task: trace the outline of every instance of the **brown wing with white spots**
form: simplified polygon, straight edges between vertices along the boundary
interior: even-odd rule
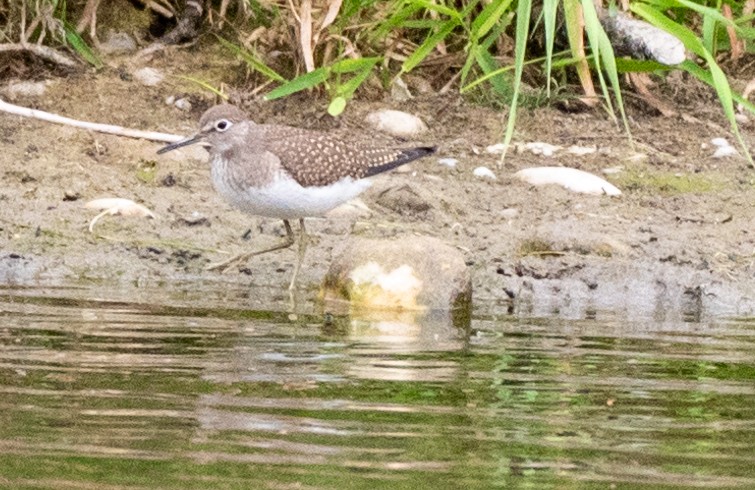
[[[346,177],[359,179],[380,173],[433,153],[436,148],[426,147],[403,149],[375,148],[365,148],[347,143],[328,134],[291,127],[274,125],[261,125],[256,128],[261,132],[259,141],[264,143],[264,149],[273,153],[280,159],[281,166],[300,184],[306,186],[326,186]]]

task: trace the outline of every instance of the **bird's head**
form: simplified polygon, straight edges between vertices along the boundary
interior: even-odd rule
[[[193,135],[165,146],[158,150],[157,153],[162,154],[192,144],[199,143],[207,147],[218,147],[220,142],[226,137],[227,132],[236,125],[248,120],[248,117],[240,109],[233,105],[227,104],[221,104],[210,108],[204,113],[200,119],[199,126],[199,131]]]

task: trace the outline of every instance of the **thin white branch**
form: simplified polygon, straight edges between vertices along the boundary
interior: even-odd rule
[[[10,44],[0,44],[0,52],[13,51],[27,51],[49,61],[72,68],[78,66],[76,62],[68,57],[49,47],[35,44],[21,43],[12,43]]]
[[[315,67],[313,51],[312,28],[312,5],[311,0],[302,0],[300,8],[300,42],[302,50],[302,54],[307,72],[311,72],[315,70]]]
[[[153,141],[172,143],[181,140],[181,136],[171,134],[137,130],[125,128],[118,126],[81,121],[38,110],[31,109],[11,104],[0,99],[0,111],[50,122],[105,133],[134,138],[145,139]]]

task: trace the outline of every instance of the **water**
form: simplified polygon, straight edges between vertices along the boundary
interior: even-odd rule
[[[596,313],[592,319],[534,318],[478,312],[465,329],[442,317],[420,320],[410,315],[366,318],[332,317],[311,311],[292,318],[281,303],[272,310],[262,308],[252,291],[193,292],[189,286],[185,292],[24,289],[0,289],[0,488],[194,489],[403,488],[755,488],[755,319],[688,321],[628,320],[624,317]]]

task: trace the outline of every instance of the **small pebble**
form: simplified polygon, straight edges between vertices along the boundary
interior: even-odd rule
[[[173,105],[175,102],[175,96],[171,95],[166,97],[164,102],[165,102],[166,105]]]
[[[78,192],[70,190],[66,190],[63,197],[63,201],[76,201],[80,199],[80,195]]]
[[[184,98],[179,98],[181,99],[176,100],[174,104],[174,106],[180,110],[185,111],[190,111],[192,107],[192,105],[188,100]]]
[[[396,77],[391,85],[391,98],[396,102],[405,102],[414,98],[410,91],[407,85],[400,77]]]
[[[506,219],[512,219],[516,217],[519,213],[518,209],[514,208],[506,208],[500,212],[501,217],[502,217]]]
[[[495,174],[489,168],[482,166],[483,167],[478,167],[473,170],[473,175],[479,178],[484,178],[488,179],[495,180],[496,178]]]
[[[162,73],[158,70],[148,67],[144,67],[139,69],[134,72],[134,78],[142,84],[146,86],[156,86],[162,82],[164,77]]]
[[[486,147],[486,152],[490,154],[502,154],[507,146],[502,143],[496,143],[498,144],[491,145]]]
[[[566,151],[571,154],[579,156],[583,156],[589,154],[597,152],[597,149],[592,147],[584,147],[576,145],[571,145],[573,146],[568,147]]]
[[[738,154],[737,150],[731,146],[719,146],[715,151],[712,156],[714,158],[723,158],[736,155]]]
[[[556,184],[561,186],[574,192],[597,195],[601,195],[616,196],[621,195],[621,191],[613,185],[605,180],[593,174],[575,168],[559,167],[537,167],[523,169],[515,173],[514,177],[535,186],[551,184]]]
[[[543,142],[531,142],[525,144],[524,148],[536,155],[542,155],[546,157],[550,157],[554,155],[554,153],[560,149],[560,147]]]
[[[127,53],[136,51],[137,47],[136,41],[128,34],[124,32],[118,32],[114,33],[111,33],[106,41],[100,44],[99,48],[104,54]]]
[[[3,93],[11,100],[15,100],[19,98],[36,97],[44,95],[48,82],[43,81],[39,82],[30,82],[27,81],[23,82],[18,82],[12,83],[3,88]]]
[[[457,159],[453,158],[440,158],[438,161],[439,164],[452,168],[455,168],[459,162]]]
[[[714,158],[724,158],[738,154],[737,150],[729,144],[729,142],[725,138],[720,137],[711,139],[711,144],[717,147],[715,151],[712,156]]]
[[[200,213],[196,211],[193,211],[190,216],[186,217],[179,218],[179,222],[187,226],[210,226],[210,223],[208,219]]]
[[[428,129],[424,122],[418,117],[405,112],[394,110],[382,109],[370,113],[365,117],[366,122],[376,129],[389,134],[400,137],[413,137],[425,131]]]

